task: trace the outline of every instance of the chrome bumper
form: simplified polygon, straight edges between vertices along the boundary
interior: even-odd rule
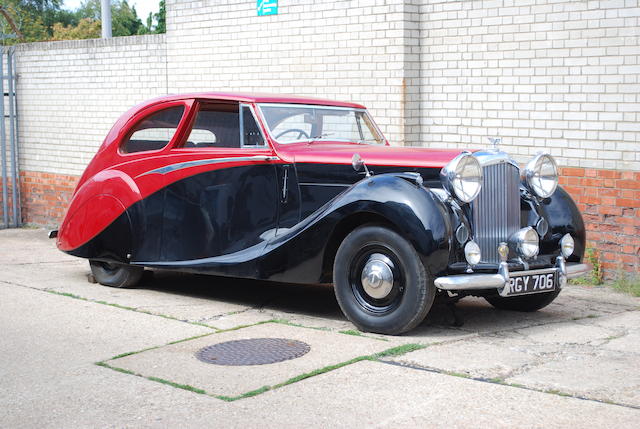
[[[436,287],[443,290],[453,291],[466,290],[491,289],[497,289],[501,295],[505,294],[508,289],[510,276],[507,263],[503,262],[500,266],[497,274],[475,274],[455,275],[440,277],[436,278],[434,282]],[[566,283],[568,279],[579,277],[588,273],[592,270],[592,266],[584,263],[576,264],[566,264],[563,257],[559,256],[556,260],[556,266],[552,268],[526,271],[520,271],[514,274],[520,275],[549,273],[557,270],[559,277],[559,287],[562,288]]]

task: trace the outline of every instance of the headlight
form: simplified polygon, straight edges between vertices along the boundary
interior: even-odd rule
[[[509,244],[516,252],[519,256],[528,259],[535,257],[539,251],[539,242],[538,233],[531,227],[527,227],[522,229],[521,229],[512,235],[509,240]]]
[[[562,255],[566,258],[567,258],[573,254],[575,245],[574,240],[571,236],[570,234],[565,234],[562,238],[560,242]]]
[[[524,175],[525,182],[530,191],[539,197],[544,198],[550,197],[556,190],[558,183],[558,168],[554,158],[547,154],[539,154],[525,166]]]
[[[465,203],[469,203],[475,199],[480,191],[483,179],[482,169],[477,159],[468,153],[462,153],[455,158],[444,167],[441,171],[441,180],[445,189],[453,196]]]

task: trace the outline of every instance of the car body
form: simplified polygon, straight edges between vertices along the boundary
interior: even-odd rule
[[[496,307],[530,311],[543,307],[553,300],[569,277],[581,275],[590,269],[584,262],[585,230],[582,218],[570,195],[557,186],[557,168],[551,157],[541,154],[522,170],[507,154],[495,148],[474,153],[418,147],[391,147],[362,105],[301,97],[251,94],[197,93],[161,97],[138,105],[120,116],[81,178],[56,238],[60,251],[89,259],[96,279],[102,284],[121,287],[132,286],[139,280],[143,267],[294,283],[334,283],[338,302],[349,319],[361,330],[397,334],[413,328],[425,317],[437,295],[456,300],[467,295],[483,296]]]

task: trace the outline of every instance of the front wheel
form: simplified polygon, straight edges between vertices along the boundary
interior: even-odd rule
[[[344,314],[359,330],[392,335],[400,334],[414,328],[423,320],[433,304],[435,293],[435,286],[429,281],[425,268],[411,243],[395,232],[385,227],[380,226],[366,225],[357,228],[346,237],[337,251],[334,264],[333,276],[336,298]]]
[[[111,263],[93,260],[90,260],[90,267],[93,275],[98,283],[107,286],[121,288],[127,288],[135,286],[138,283],[142,276],[144,271],[143,267],[121,264]]]
[[[484,298],[493,306],[499,309],[524,312],[532,312],[543,308],[550,304],[559,294],[560,290],[555,291],[514,297],[488,296]]]

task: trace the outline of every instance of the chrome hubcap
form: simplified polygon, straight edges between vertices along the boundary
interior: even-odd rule
[[[373,298],[378,299],[382,299],[389,295],[393,287],[394,281],[393,271],[391,270],[392,263],[388,258],[380,254],[372,254],[362,270],[361,281],[364,291]]]

